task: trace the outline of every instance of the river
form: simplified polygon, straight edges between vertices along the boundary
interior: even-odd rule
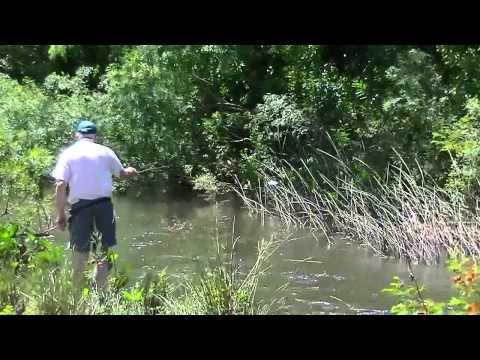
[[[340,237],[335,238],[332,244],[319,234],[313,234],[306,230],[286,230],[276,219],[268,218],[263,222],[256,216],[251,215],[231,198],[208,202],[194,197],[184,196],[161,195],[149,197],[119,196],[114,198],[117,221],[118,252],[121,265],[128,265],[132,270],[132,277],[137,276],[146,271],[166,269],[173,281],[195,273],[196,261],[207,261],[214,258],[216,253],[216,234],[219,234],[220,243],[231,243],[232,233],[238,240],[235,253],[237,260],[247,268],[255,262],[258,241],[272,237],[281,242],[279,249],[267,262],[271,267],[261,281],[257,297],[265,302],[282,297],[285,303],[275,305],[273,313],[284,314],[385,314],[394,303],[394,299],[379,290],[388,286],[395,274],[408,283],[408,270],[406,264],[398,260],[379,257],[366,248]],[[426,297],[445,301],[452,293],[448,272],[441,263],[437,266],[414,265],[414,272],[419,281],[427,287]]]

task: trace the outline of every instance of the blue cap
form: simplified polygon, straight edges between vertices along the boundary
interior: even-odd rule
[[[95,134],[97,133],[97,129],[96,125],[92,122],[87,120],[81,120],[78,125],[77,128],[77,132],[83,134]]]

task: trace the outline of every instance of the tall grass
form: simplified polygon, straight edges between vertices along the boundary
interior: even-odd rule
[[[238,179],[236,191],[250,210],[258,212],[263,216],[267,214],[277,216],[288,226],[309,227],[324,234],[330,242],[333,233],[341,233],[371,248],[375,253],[431,263],[437,262],[446,251],[456,251],[475,258],[480,257],[480,222],[477,209],[467,209],[462,198],[443,189],[427,176],[418,163],[415,169],[409,168],[401,156],[397,153],[396,165],[390,165],[382,177],[358,158],[348,162],[338,153],[334,155],[320,152],[322,156],[327,156],[336,172],[336,176],[326,175],[319,166],[309,165],[302,161],[300,166],[294,166],[284,161],[281,166],[264,168],[260,173],[261,182],[254,194],[246,194]],[[362,182],[353,175],[353,167],[363,170],[366,175]]]
[[[268,240],[262,239],[258,242],[256,262],[249,268],[243,266],[236,255],[239,238],[235,238],[235,219],[234,219],[230,242],[220,239],[218,220],[216,218],[216,254],[215,261],[207,265],[198,262],[196,271],[193,277],[185,282],[182,286],[183,290],[183,296],[167,300],[166,313],[177,314],[204,314],[227,315],[243,314],[244,315],[265,314],[270,311],[270,306],[258,299],[256,295],[258,286],[261,279],[270,268],[267,264],[268,259],[273,255],[278,248],[279,244],[273,236]]]
[[[84,287],[76,287],[72,282],[71,264],[57,252],[58,248],[53,245],[42,251],[32,250],[35,254],[25,264],[24,271],[15,273],[11,269],[11,260],[0,262],[0,314],[14,314],[79,315],[112,315],[121,314],[144,315],[179,314],[216,314],[220,315],[235,314],[265,314],[270,308],[256,297],[256,292],[260,279],[268,269],[266,262],[277,248],[277,244],[273,239],[259,241],[257,261],[249,268],[241,268],[235,254],[238,240],[233,238],[228,252],[226,249],[228,244],[220,240],[217,232],[217,250],[215,262],[207,265],[199,264],[197,272],[181,283],[176,285],[171,282],[165,271],[145,274],[141,279],[129,284],[127,275],[117,264],[117,256],[109,256],[113,263],[108,290],[97,292],[88,285],[92,279],[86,279]],[[14,259],[17,254],[14,246],[17,241],[15,233],[0,232],[0,243],[6,239],[13,241],[10,259]],[[50,260],[40,262],[41,258]],[[88,277],[95,276],[93,271]],[[50,254],[58,255],[54,259]],[[89,264],[93,269],[95,264]],[[2,260],[8,259],[6,255]]]

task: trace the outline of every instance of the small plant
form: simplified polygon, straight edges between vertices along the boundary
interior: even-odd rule
[[[123,292],[122,293],[123,298],[129,302],[135,303],[136,302],[140,303],[143,302],[144,297],[143,296],[143,289],[131,288],[133,289],[121,291]]]
[[[109,278],[109,288],[111,292],[116,293],[120,292],[122,288],[126,286],[129,280],[130,268],[126,266],[119,268],[118,264],[118,260],[119,254],[109,248],[107,255],[107,259],[109,266],[110,271],[111,269],[111,275]]]
[[[424,286],[419,287],[413,274],[411,274],[411,280],[415,282],[415,285],[409,286],[405,285],[396,275],[392,282],[388,288],[381,290],[383,292],[399,298],[399,303],[393,306],[390,310],[392,314],[403,315],[415,315],[419,314],[430,315],[453,314],[458,315],[480,315],[480,283],[479,279],[480,271],[480,267],[468,258],[455,256],[448,260],[448,269],[455,274],[452,278],[453,285],[457,292],[455,296],[451,297],[447,302],[438,302],[431,299],[423,299]]]
[[[166,268],[159,273],[155,274],[147,273],[142,280],[143,299],[143,303],[145,311],[145,314],[152,315],[159,314],[163,312],[165,304],[165,300],[171,298],[175,290],[173,285],[169,281],[166,272]]]
[[[216,179],[215,176],[208,172],[207,172],[193,179],[194,189],[195,190],[202,191],[213,194],[217,192],[218,190],[218,184]]]
[[[13,307],[11,306],[13,305],[7,305],[2,309],[0,309],[0,315],[15,315],[15,312]]]
[[[436,303],[429,299],[425,300],[423,299],[424,287],[417,288],[416,286],[407,286],[401,281],[399,277],[395,276],[390,284],[390,287],[382,290],[383,292],[399,298],[400,302],[389,310],[393,314],[399,315],[418,314],[443,314],[445,304],[441,303]]]
[[[258,244],[258,253],[256,262],[246,274],[242,274],[234,256],[236,240],[232,240],[232,247],[229,254],[225,254],[217,238],[217,253],[215,263],[203,267],[198,263],[198,277],[187,282],[187,295],[193,300],[197,307],[196,312],[208,314],[225,315],[251,315],[269,312],[267,308],[261,304],[256,297],[256,293],[260,279],[269,268],[265,263],[272,254],[276,251],[277,247],[273,239],[267,241],[261,240]]]

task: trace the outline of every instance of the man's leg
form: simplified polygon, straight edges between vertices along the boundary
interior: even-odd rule
[[[73,277],[74,284],[77,286],[81,286],[83,282],[90,251],[90,238],[93,231],[94,217],[92,212],[87,208],[83,209],[75,215],[70,217],[69,222],[70,242],[70,246],[73,251],[72,255]]]
[[[116,225],[113,208],[113,204],[110,202],[109,202],[96,205],[94,210],[95,216],[95,222],[97,230],[100,232],[101,236],[102,247],[101,258],[97,261],[96,282],[96,286],[98,290],[105,290],[107,285],[109,266],[107,255],[108,255],[108,249],[116,244]]]
[[[74,250],[72,254],[73,276],[73,281],[76,287],[81,287],[84,279],[87,264],[89,257],[89,252],[82,252],[76,251]]]
[[[101,258],[97,261],[96,275],[95,278],[95,282],[97,290],[106,290],[107,284],[109,267],[108,262],[107,256],[108,254],[108,248],[104,249],[102,246]]]

